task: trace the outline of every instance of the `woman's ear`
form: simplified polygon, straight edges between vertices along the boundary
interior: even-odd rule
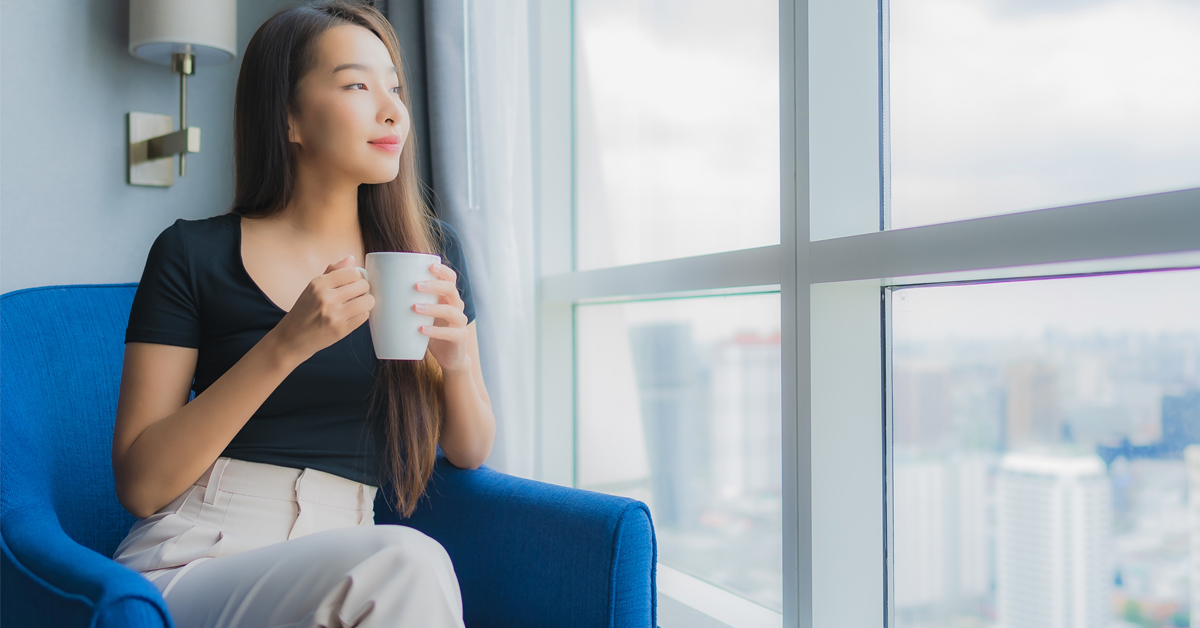
[[[302,144],[295,120],[290,110],[287,117],[288,131],[288,139],[289,143],[293,143]]]

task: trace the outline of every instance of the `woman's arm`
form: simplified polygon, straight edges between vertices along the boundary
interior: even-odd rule
[[[287,351],[272,330],[212,384],[189,403],[188,398],[198,356],[198,349],[130,341],[126,346],[112,446],[112,461],[118,501],[135,517],[146,518],[168,504],[199,479],[265,400],[303,359]]]
[[[443,368],[446,416],[441,431],[440,444],[448,460],[459,468],[478,468],[489,455],[493,445],[495,432],[495,423],[490,400],[484,385],[478,357],[478,345],[475,320],[466,326],[468,363],[462,368],[450,370]]]
[[[458,468],[478,468],[491,452],[495,431],[495,420],[480,370],[475,320],[468,324],[464,312],[465,304],[457,290],[455,270],[436,262],[429,267],[437,279],[417,282],[416,290],[438,294],[437,304],[414,304],[414,312],[435,317],[435,325],[420,327],[421,333],[430,336],[429,349],[442,368],[444,393],[445,417],[439,441],[446,458]]]

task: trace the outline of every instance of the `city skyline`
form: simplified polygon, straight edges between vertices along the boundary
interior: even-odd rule
[[[1086,457],[1103,482],[1091,488],[1106,494],[1106,530],[1093,530],[1095,552],[1105,552],[1092,563],[1106,583],[1106,617],[1079,625],[1155,627],[1176,621],[1198,605],[1189,588],[1189,565],[1193,564],[1187,520],[1187,478],[1183,457],[1184,447],[1200,440],[1200,318],[1178,311],[1176,294],[1200,289],[1198,272],[1177,272],[898,290],[892,295],[893,381],[895,574],[898,619],[904,628],[979,627],[1005,626],[1004,611],[1026,603],[1045,626],[1063,615],[1036,615],[1037,598],[1005,595],[1003,554],[1021,543],[1003,519],[1006,456]],[[990,571],[984,595],[944,586],[902,599],[899,594],[912,592],[903,580],[936,581],[939,568],[946,583],[964,561],[962,553],[979,554],[958,539],[984,540]],[[1032,522],[1059,498],[1038,498],[1037,482],[1026,487],[1023,507],[1015,493],[1006,498]],[[931,526],[942,532],[925,555],[901,545]],[[953,482],[969,482],[984,487],[983,509],[956,496]],[[1027,333],[1009,334],[1011,327],[988,323],[1019,317]],[[1061,570],[1042,574],[1047,587],[1069,573]],[[985,472],[963,467],[963,460],[978,460]],[[938,334],[935,325],[946,319],[956,319]]]

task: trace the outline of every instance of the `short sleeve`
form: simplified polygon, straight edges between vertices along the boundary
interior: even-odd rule
[[[183,219],[177,219],[175,223],[163,230],[150,247],[145,266],[134,296],[124,342],[145,342],[198,348],[200,341],[200,319],[192,281],[185,239]]]
[[[476,314],[467,266],[461,240],[456,230],[445,221],[437,219],[436,223],[441,228],[443,235],[443,261],[457,274],[456,286],[464,303],[464,312],[468,324],[476,319]]]

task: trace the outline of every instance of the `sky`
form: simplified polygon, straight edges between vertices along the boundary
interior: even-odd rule
[[[896,228],[1200,186],[1200,3],[1193,0],[999,0],[964,2],[957,0],[900,0],[890,3],[890,51],[891,226]]]
[[[758,0],[737,3],[736,12],[724,0],[580,0],[576,5],[576,219],[578,270],[643,262],[779,243],[779,110],[777,3]]]
[[[1192,0],[898,0],[890,3],[888,125],[891,226],[896,228],[1200,186],[1200,2]],[[779,242],[779,143],[777,2],[765,0],[741,1],[733,12],[723,0],[581,0],[577,3],[576,84],[576,221],[579,270],[775,244]]]

